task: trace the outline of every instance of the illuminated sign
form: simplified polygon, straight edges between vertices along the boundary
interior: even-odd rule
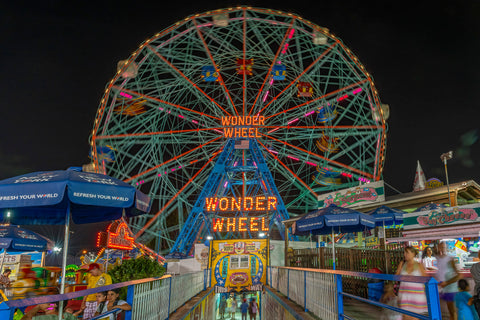
[[[263,126],[265,121],[265,116],[230,116],[221,118],[222,125],[224,128],[224,133],[225,137],[230,138],[234,137],[237,138],[256,138],[261,137],[260,133],[258,132],[258,128],[251,126]]]
[[[268,219],[264,217],[241,217],[237,218],[212,218],[213,232],[244,232],[248,231],[259,232],[257,231],[268,232],[269,230]]]
[[[207,197],[205,201],[205,209],[207,212],[216,211],[267,211],[276,210],[277,206],[277,198],[273,196],[258,196],[254,197],[243,197],[236,198],[230,197]]]
[[[440,211],[433,210],[427,215],[418,216],[417,221],[420,225],[425,226],[440,226],[460,221],[476,220],[479,217],[474,209],[464,208],[458,208],[456,206],[453,210],[447,209]]]
[[[129,250],[133,249],[134,245],[134,239],[133,235],[124,221],[119,220],[111,223],[108,227],[106,232],[99,232],[97,236],[97,247],[103,247],[115,249],[125,250]]]

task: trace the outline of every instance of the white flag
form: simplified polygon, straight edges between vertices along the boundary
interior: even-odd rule
[[[426,188],[426,180],[425,175],[423,171],[419,161],[417,159],[417,166],[414,183],[413,186],[413,191],[418,191],[425,190]]]

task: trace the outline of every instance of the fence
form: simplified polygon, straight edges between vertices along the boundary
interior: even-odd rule
[[[289,299],[301,306],[307,311],[324,320],[355,319],[344,313],[343,302],[345,297],[357,300],[375,306],[389,309],[424,320],[441,320],[441,315],[438,291],[438,284],[436,280],[430,277],[402,276],[383,274],[378,274],[335,270],[277,267],[268,267],[268,285],[285,295]],[[343,281],[348,278],[362,278],[368,281],[376,280],[385,281],[400,281],[420,283],[424,283],[428,306],[428,315],[421,315],[390,306],[385,304],[364,298],[344,291],[343,286]]]
[[[125,312],[125,320],[150,319],[168,319],[169,315],[200,292],[207,288],[207,280],[210,275],[210,270],[176,276],[169,275],[159,278],[152,278],[119,283],[107,286],[64,294],[41,296],[33,298],[17,300],[5,301],[0,304],[0,319],[11,320],[16,309],[24,309],[29,306],[44,303],[50,303],[82,297],[86,295],[104,291],[127,287],[127,297],[126,301],[132,306],[132,311]]]

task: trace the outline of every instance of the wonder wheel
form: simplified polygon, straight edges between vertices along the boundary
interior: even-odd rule
[[[108,84],[97,113],[91,138],[92,154],[97,169],[134,185],[152,196],[153,204],[151,215],[134,218],[130,223],[133,232],[145,243],[156,240],[158,250],[169,251],[200,194],[223,148],[233,139],[240,150],[245,140],[255,143],[265,160],[289,214],[303,213],[317,207],[317,196],[323,192],[357,185],[361,182],[375,181],[381,179],[386,141],[386,110],[381,103],[371,76],[350,49],[328,30],[293,14],[267,9],[238,7],[191,15],[148,39],[127,59],[118,63],[118,72]],[[249,176],[244,174],[242,183],[247,185]]]

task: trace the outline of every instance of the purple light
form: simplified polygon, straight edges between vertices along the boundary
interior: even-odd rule
[[[316,112],[314,111],[316,110],[313,110],[309,112],[304,115],[304,117],[306,117]]]
[[[198,121],[194,120],[192,120],[193,123],[198,124]]]
[[[352,94],[354,95],[362,91],[362,88],[358,88],[354,90],[353,90]]]
[[[318,165],[312,162],[305,161],[306,164],[313,166],[317,166]]]
[[[348,99],[348,94],[346,94],[342,96],[338,98],[337,99],[338,103],[339,102],[346,99],[347,97]]]
[[[175,172],[175,168],[171,168],[172,173],[174,170]]]
[[[165,109],[163,107],[159,107],[159,110],[163,111]]]
[[[159,172],[158,176],[160,177],[161,175]]]
[[[292,156],[287,156],[287,158],[289,158],[293,160],[299,161],[299,159]]]
[[[285,54],[289,45],[289,43],[286,43],[284,47],[284,48],[281,53],[284,54]]]
[[[226,188],[228,184],[228,181],[226,181],[224,185],[224,188]]]
[[[290,124],[295,122],[299,120],[299,118],[297,118],[295,119],[290,121],[286,124],[290,125]]]
[[[179,115],[178,116],[183,119],[184,117],[185,116]]]
[[[273,78],[272,78],[269,83],[270,87],[272,85],[274,81]]]
[[[134,97],[133,96],[123,92],[120,92],[120,96],[122,96],[130,99]]]
[[[278,154],[278,151],[270,150],[269,148],[269,150],[271,153]]]

